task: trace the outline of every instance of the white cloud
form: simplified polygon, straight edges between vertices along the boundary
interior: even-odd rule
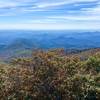
[[[100,15],[99,11],[100,13],[100,5],[95,6],[97,7],[89,8],[84,8],[81,10],[85,13],[92,14],[97,14],[98,15],[99,14]]]
[[[15,16],[15,14],[13,13],[8,13],[10,12],[6,13],[0,14],[0,17],[7,16]]]
[[[49,3],[48,0],[47,0],[47,2],[43,2],[41,4],[41,2],[36,4],[36,7],[39,8],[45,8],[59,6],[73,3],[86,2],[95,2],[99,0],[60,0],[59,2],[55,1],[57,2],[50,2],[49,0]]]
[[[62,19],[66,21],[66,20],[70,20],[75,21],[73,20],[78,21],[100,21],[100,16],[93,16],[85,15],[87,16],[81,15],[82,16],[78,15],[72,15],[74,16],[70,15],[72,16],[51,16],[50,18],[50,16],[47,18],[58,19]]]
[[[11,2],[6,2],[8,3],[2,2],[0,2],[0,8],[9,8],[7,7],[12,8],[17,6],[17,3]]]
[[[20,9],[21,11],[26,12],[35,12],[46,11],[43,9],[28,9],[22,8],[24,9]]]
[[[61,20],[53,19],[45,18],[43,19],[39,19],[29,20],[26,22],[31,23],[38,23],[42,24],[43,23],[44,24],[49,23],[53,23],[51,24],[61,22]]]
[[[43,3],[37,4],[37,6],[35,7],[39,8],[43,8],[50,7],[59,6],[69,3],[65,1],[61,2],[56,2],[52,3],[48,2],[49,3]]]
[[[36,24],[3,24],[1,25],[0,23],[0,29],[17,29],[32,30],[65,30],[66,29],[67,30],[72,29],[70,30],[75,29],[87,29],[96,30],[100,30],[100,23],[95,22],[93,23],[94,22],[89,23],[86,22],[82,23],[70,23],[64,24],[58,23],[60,24],[56,23],[58,24],[54,23],[56,24],[52,23],[54,24],[50,23],[52,24],[48,23],[46,23],[42,24],[44,23],[40,24],[42,23]]]
[[[0,14],[0,16],[14,16],[18,15],[23,14],[22,16],[18,18],[17,16],[15,19],[19,18],[19,24],[4,24],[0,25],[0,28],[19,29],[79,29],[77,28],[84,29],[99,29],[100,27],[100,2],[97,3],[97,6],[88,8],[84,8],[80,10],[78,10],[78,14],[74,9],[74,13],[71,9],[72,13],[67,14],[66,12],[64,16],[60,10],[56,11],[58,12],[52,10],[51,12],[50,9],[53,8],[59,7],[59,9],[61,9],[60,6],[64,5],[81,3],[86,2],[88,3],[100,1],[98,0],[34,0],[34,3],[33,0],[1,0],[0,3],[0,11],[4,12],[2,13],[4,14]],[[26,23],[31,23],[29,24],[20,24],[20,20],[23,20],[22,17],[26,16],[26,19],[22,22],[26,21]],[[4,8],[7,8],[6,11],[1,10]],[[64,9],[67,12],[70,10]],[[46,13],[43,13],[44,11]],[[43,19],[41,17],[42,15]],[[42,13],[40,13],[41,11]],[[26,15],[24,15],[25,13]],[[16,23],[16,21],[14,22]],[[6,1],[8,2],[5,2]],[[30,18],[32,19],[29,19]],[[37,19],[34,19],[35,18]]]
[[[0,2],[0,8],[5,7],[14,7],[24,5],[28,5],[29,4],[33,5],[33,9],[34,8],[34,4],[36,8],[43,8],[52,7],[59,6],[72,3],[85,2],[95,2],[99,0],[41,0],[43,1],[39,0],[40,1],[36,0],[32,1],[34,0],[3,0],[1,1]]]

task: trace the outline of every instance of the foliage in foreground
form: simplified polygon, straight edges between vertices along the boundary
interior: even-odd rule
[[[1,100],[100,100],[100,55],[99,53],[89,57],[89,58],[85,60],[80,60],[83,59],[78,56],[74,55],[73,55],[69,57],[64,54],[64,50],[60,49],[57,50],[47,51],[38,50],[33,52],[32,57],[28,58],[21,58],[13,59],[11,63],[12,64],[6,65],[8,64],[1,64],[0,67],[0,96]]]

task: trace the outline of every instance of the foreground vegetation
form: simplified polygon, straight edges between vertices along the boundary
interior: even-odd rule
[[[7,64],[0,64],[0,100],[100,100],[100,53],[98,52],[97,51],[94,55],[90,55],[86,58],[83,53],[81,57],[80,55],[82,54],[74,55],[75,54],[70,55],[66,55],[63,49],[58,49],[56,50],[45,51],[39,50],[35,51],[32,53],[32,57],[25,58],[23,57],[17,58],[12,60],[11,63]]]

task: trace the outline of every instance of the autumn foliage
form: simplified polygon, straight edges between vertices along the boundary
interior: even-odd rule
[[[0,96],[1,100],[100,100],[100,54],[95,54],[92,56],[90,56],[86,59],[82,60],[79,55],[74,55],[66,56],[65,51],[62,49],[57,49],[55,50],[51,50],[47,51],[39,50],[33,51],[32,56],[32,57],[25,58],[23,57],[17,58],[12,59],[11,63],[7,64],[1,64],[0,67]]]

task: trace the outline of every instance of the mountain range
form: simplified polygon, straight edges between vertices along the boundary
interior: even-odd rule
[[[46,49],[61,48],[68,49],[66,50],[73,49],[77,49],[82,50],[82,49],[99,48],[100,46],[100,32],[98,31],[65,31],[67,30],[59,31],[32,31],[16,30],[1,30],[0,33],[0,57],[7,57],[15,55],[18,55],[19,52],[26,53],[25,51],[32,51],[34,49]]]

